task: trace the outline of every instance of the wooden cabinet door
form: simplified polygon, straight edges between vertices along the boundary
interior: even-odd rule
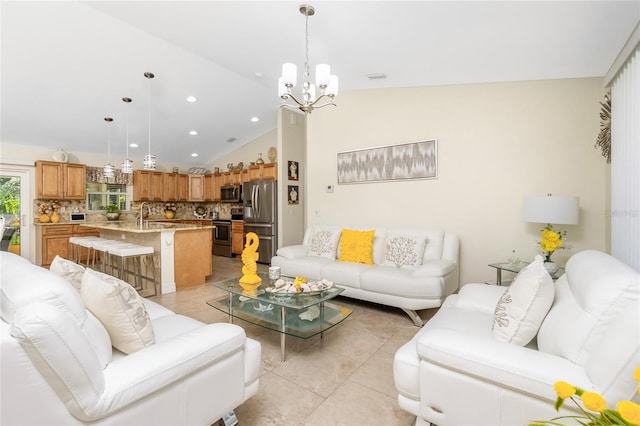
[[[157,201],[163,201],[163,172],[150,172],[150,185],[149,194],[150,200]]]
[[[172,173],[162,173],[162,181],[163,187],[162,194],[163,201],[167,201],[172,202],[178,200],[177,189],[178,191],[178,174]]]
[[[261,165],[262,170],[262,174],[261,179],[266,180],[277,180],[277,163],[267,163],[269,164],[265,164]]]
[[[218,173],[214,174],[213,181],[213,201],[219,201],[221,197],[221,193],[220,189],[222,185],[222,175]]]
[[[244,247],[244,227],[242,222],[236,221],[232,221],[232,253],[239,255],[243,253],[242,252]]]
[[[209,174],[204,176],[204,197],[205,201],[212,201],[213,199],[213,175]]]
[[[65,164],[63,167],[64,178],[63,197],[65,199],[73,199],[84,200],[86,197],[86,166],[82,164]]]
[[[177,179],[177,197],[178,201],[188,201],[189,194],[188,175],[184,174],[179,174]]]
[[[204,188],[204,175],[188,175],[189,185],[189,201],[205,201]]]
[[[150,201],[150,195],[149,191],[150,185],[150,172],[141,170],[134,170],[133,177],[133,201]]]
[[[64,175],[63,174],[63,163],[50,162],[44,161],[36,161],[37,196],[38,199],[47,198],[55,198],[59,199],[63,198]]]

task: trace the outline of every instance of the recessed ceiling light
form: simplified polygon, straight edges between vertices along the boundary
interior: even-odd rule
[[[263,73],[259,72],[255,72],[254,74],[256,78],[262,78],[264,77]]]
[[[192,136],[198,135],[198,132],[194,130],[193,130],[188,133]]]
[[[187,102],[192,103],[196,102],[197,100],[198,99],[194,96],[188,96],[186,99]]]
[[[129,147],[133,148],[137,148],[138,146],[138,144],[136,143],[130,143]]]
[[[193,157],[197,157],[200,156],[196,153],[192,153],[191,156]]]
[[[260,119],[257,117],[252,117],[251,120],[251,122],[258,122]]]

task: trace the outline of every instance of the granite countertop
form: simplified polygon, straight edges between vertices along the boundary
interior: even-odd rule
[[[207,229],[215,229],[214,225],[194,224],[171,223],[163,222],[154,222],[152,221],[143,223],[142,230],[138,222],[126,221],[111,221],[113,222],[89,223],[81,223],[82,226],[106,230],[111,230],[138,233],[155,233],[167,230],[181,231]]]

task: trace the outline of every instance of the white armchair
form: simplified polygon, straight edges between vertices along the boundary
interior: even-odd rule
[[[394,376],[400,407],[416,416],[418,425],[522,425],[535,420],[548,419],[558,416],[553,407],[556,396],[552,385],[560,379],[581,388],[600,393],[614,409],[616,402],[625,399],[638,402],[637,383],[633,379],[633,370],[640,365],[640,274],[607,254],[595,251],[583,251],[570,258],[566,266],[566,273],[555,282],[555,299],[534,340],[524,347],[496,340],[492,331],[495,307],[506,288],[479,284],[466,284],[458,295],[449,296],[436,315],[407,343],[396,352],[394,363]]]

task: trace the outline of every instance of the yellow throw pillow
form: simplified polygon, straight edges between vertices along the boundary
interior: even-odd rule
[[[340,241],[340,255],[339,260],[342,261],[362,263],[369,265],[373,265],[373,260],[372,256],[373,248],[373,242],[375,230],[365,231],[360,231],[345,229],[343,229]]]

